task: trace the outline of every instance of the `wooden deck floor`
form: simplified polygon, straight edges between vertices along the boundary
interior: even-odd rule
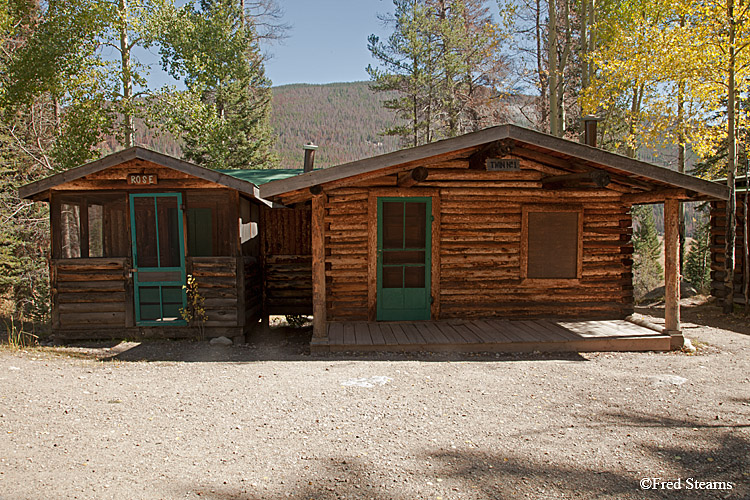
[[[573,352],[612,351],[659,351],[671,349],[669,336],[624,320],[582,321],[522,320],[485,319],[481,320],[451,320],[412,322],[328,322],[328,351],[418,351],[499,352],[564,351]]]

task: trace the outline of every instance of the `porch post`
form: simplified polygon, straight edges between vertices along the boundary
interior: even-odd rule
[[[311,251],[312,255],[312,283],[313,305],[313,337],[311,343],[311,351],[326,351],[328,346],[326,311],[325,251],[325,205],[327,196],[322,194],[312,197]]]
[[[680,276],[679,245],[679,200],[667,198],[664,205],[664,220],[665,232],[664,236],[665,252],[665,330],[671,337],[671,346],[673,350],[682,348],[684,342],[680,322]]]

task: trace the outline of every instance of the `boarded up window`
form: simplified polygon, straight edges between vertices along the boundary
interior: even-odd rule
[[[204,256],[207,257],[213,256],[213,216],[211,208],[189,208],[187,211],[187,227],[188,255],[198,257]]]
[[[580,214],[576,211],[528,212],[527,241],[527,278],[538,279],[574,279],[578,277],[579,219]]]

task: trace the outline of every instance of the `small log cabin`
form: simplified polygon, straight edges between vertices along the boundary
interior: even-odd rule
[[[180,310],[186,306],[185,284],[187,275],[193,276],[205,301],[207,337],[226,336],[240,341],[249,327],[263,314],[265,290],[269,288],[271,309],[308,314],[312,312],[309,239],[309,210],[273,209],[273,217],[266,214],[271,204],[259,198],[257,185],[273,179],[296,174],[302,170],[276,171],[214,171],[139,147],[134,147],[22,187],[19,196],[50,203],[51,249],[52,331],[58,339],[173,337],[196,336],[195,330],[181,317]],[[275,266],[271,276],[278,278],[267,288],[263,256]],[[268,230],[279,220],[286,222],[284,231]],[[294,267],[275,264],[275,259],[295,263]],[[305,266],[308,274],[295,280]],[[275,288],[284,288],[278,297]]]
[[[631,207],[636,204],[665,203],[667,319],[668,347],[679,348],[683,343],[679,320],[678,209],[680,201],[727,199],[727,187],[595,148],[512,125],[504,125],[426,145],[274,181],[259,186],[261,198],[287,206],[311,205],[312,226],[313,350],[330,350],[344,336],[360,336],[346,325],[368,323],[372,336],[408,335],[407,326],[372,330],[374,322],[417,322],[482,318],[522,319],[552,317],[621,319],[633,312]]]
[[[736,229],[733,284],[734,288],[733,303],[737,305],[744,305],[750,287],[748,281],[747,263],[750,256],[750,246],[745,244],[745,235],[750,234],[750,218],[745,217],[745,207],[749,188],[744,178],[736,178]],[[724,302],[728,299],[725,247],[727,200],[711,201],[710,207],[711,227],[711,294]],[[723,179],[716,182],[725,182]]]

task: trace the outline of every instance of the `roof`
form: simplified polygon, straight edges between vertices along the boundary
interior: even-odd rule
[[[220,169],[216,171],[227,175],[253,184],[258,186],[272,181],[286,179],[303,173],[303,169]]]
[[[509,140],[533,149],[532,153],[540,153],[557,160],[571,160],[629,178],[638,183],[639,179],[668,188],[682,188],[709,198],[728,199],[728,190],[725,186],[600,149],[514,125],[506,124],[412,148],[406,149],[295,176],[271,181],[260,187],[260,195],[267,199],[314,186],[338,181],[337,184],[345,183],[346,179],[387,168],[418,161],[449,153],[465,150],[467,156],[477,152],[485,145],[498,141]]]
[[[299,174],[302,170],[213,170],[141,147],[136,146],[120,151],[84,165],[62,172],[23,186],[19,188],[19,196],[23,198],[46,199],[45,191],[60,185],[135,159],[147,161],[234,189],[249,196],[259,199],[258,189],[259,185],[272,180],[282,179]]]

